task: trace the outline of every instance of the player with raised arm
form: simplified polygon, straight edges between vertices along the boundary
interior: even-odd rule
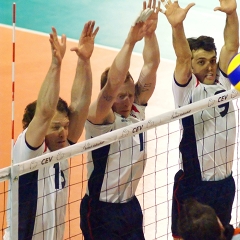
[[[234,154],[236,130],[236,126],[234,109],[232,101],[213,108],[209,108],[182,119],[180,122],[183,130],[182,139],[179,147],[181,154],[182,169],[175,175],[173,195],[172,216],[172,233],[175,240],[180,238],[177,229],[177,221],[182,202],[185,198],[192,197],[201,202],[210,205],[215,211],[224,226],[230,223],[231,217],[232,206],[235,194],[235,184],[232,174],[232,169]],[[232,57],[238,52],[239,42],[239,26],[237,12],[236,10],[237,6],[236,0],[220,0],[220,7],[216,7],[214,11],[220,11],[226,14],[226,21],[223,34],[224,40],[224,44],[220,52],[219,61],[217,61],[217,52],[213,37],[206,36],[200,36],[196,38],[186,38],[183,23],[190,8],[194,6],[194,3],[190,3],[185,9],[180,7],[178,1],[171,2],[170,0],[164,3],[166,10],[160,9],[166,16],[172,28],[172,37],[173,45],[177,59],[174,73],[173,86],[173,91],[176,108],[189,104],[225,91],[230,89],[231,85],[227,76],[227,71],[228,65]]]
[[[81,221],[80,225],[85,239],[111,240],[114,239],[144,239],[143,226],[143,217],[140,205],[135,193],[138,183],[143,173],[146,162],[146,157],[145,134],[141,133],[132,137],[128,137],[93,151],[88,154],[88,182],[86,194],[82,200],[80,209]],[[152,95],[155,88],[156,80],[156,75],[160,60],[159,48],[155,31],[157,27],[159,9],[160,5],[156,6],[156,1],[148,1],[148,5],[145,1],[143,5],[143,10],[149,8],[153,10],[146,22],[139,20],[131,27],[123,46],[118,53],[111,66],[104,71],[101,77],[101,90],[95,102],[90,106],[89,113],[86,123],[86,139],[98,136],[137,122],[145,118],[145,110],[148,100]],[[131,57],[135,44],[144,38],[145,42],[143,52],[143,57],[144,63],[138,81],[135,83],[129,71]]]
[[[58,40],[57,31],[53,26],[50,36],[50,41],[52,53],[52,59],[50,67],[40,89],[37,100],[27,106],[23,118],[23,131],[18,137],[13,150],[13,163],[19,163],[44,154],[53,151],[66,147],[77,142],[82,133],[87,116],[89,106],[91,101],[92,85],[92,74],[90,64],[90,58],[92,54],[94,46],[94,39],[98,31],[98,27],[94,30],[95,21],[89,21],[85,25],[79,40],[78,47],[70,49],[76,52],[78,59],[75,76],[71,92],[71,102],[69,108],[66,102],[59,97],[60,87],[60,75],[62,64],[66,49],[66,36],[62,35],[61,41]],[[53,240],[61,240],[64,236],[65,215],[68,193],[68,160],[66,159],[51,166],[45,167],[19,177],[19,195],[18,240],[36,240],[40,239]],[[8,227],[5,233],[4,240],[10,240],[10,232]],[[10,223],[10,215],[8,215],[8,226]]]

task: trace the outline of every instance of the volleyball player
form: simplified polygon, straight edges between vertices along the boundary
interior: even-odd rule
[[[92,54],[94,46],[94,39],[98,31],[98,27],[94,30],[95,21],[89,21],[85,25],[79,40],[78,46],[71,49],[76,52],[78,59],[75,77],[72,87],[71,94],[71,103],[69,107],[66,102],[59,98],[60,84],[60,74],[62,65],[62,61],[66,50],[66,36],[62,34],[61,41],[58,40],[56,29],[53,27],[50,36],[50,41],[52,53],[52,59],[50,67],[39,92],[37,100],[26,107],[23,122],[24,130],[18,137],[13,150],[13,159],[14,163],[19,163],[46,153],[66,147],[77,142],[82,133],[86,119],[91,99],[92,87],[92,76],[90,64],[90,58]],[[19,193],[18,240],[24,240],[32,239],[61,240],[64,236],[64,227],[68,188],[68,160],[64,160],[49,167],[45,167],[36,171],[27,174],[20,177],[19,182]],[[4,239],[11,239],[9,229],[7,227]],[[8,223],[10,223],[10,216],[8,216]]]
[[[188,117],[184,118],[180,121],[183,129],[182,139],[179,146],[181,157],[182,169],[175,175],[173,195],[172,216],[172,234],[175,239],[179,239],[179,235],[177,229],[177,221],[182,201],[186,198],[193,197],[203,203],[210,205],[216,212],[223,225],[229,224],[231,217],[232,206],[235,194],[235,184],[232,174],[236,128],[234,108],[232,102],[225,103],[213,108],[206,109]],[[239,27],[238,18],[236,10],[237,7],[236,0],[220,1],[220,6],[213,9],[226,13],[226,22],[224,30],[224,44],[221,50],[218,63],[217,60],[217,54],[214,39],[208,36],[201,36],[197,38],[192,38],[186,39],[183,23],[187,13],[194,3],[189,4],[185,9],[181,8],[177,1],[167,1],[166,7],[166,11],[161,10],[166,16],[172,28],[172,33],[173,45],[177,59],[174,73],[173,86],[173,91],[176,108],[192,103],[225,91],[230,89],[231,85],[226,73],[229,61],[238,52],[239,40]]]
[[[143,173],[146,161],[145,135],[141,133],[133,137],[128,137],[93,151],[88,154],[88,160],[87,164],[88,172],[88,182],[86,194],[82,200],[80,209],[81,221],[80,225],[85,239],[109,240],[118,239],[139,240],[144,239],[143,228],[142,229],[143,220],[142,211],[138,200],[135,194],[138,183]],[[96,101],[90,106],[89,113],[85,126],[87,139],[115,130],[144,119],[146,105],[154,90],[156,82],[156,74],[160,60],[159,48],[155,32],[157,27],[158,15],[160,5],[156,8],[156,1],[148,1],[148,7],[153,9],[154,11],[145,23],[138,23],[130,28],[128,35],[122,48],[118,53],[111,66],[104,71],[101,77],[101,90]],[[135,83],[129,71],[131,55],[135,44],[144,38],[144,44],[143,55],[144,63],[138,81]],[[144,10],[146,7],[146,2],[144,2]]]
[[[229,224],[224,227],[221,222],[217,216],[213,208],[207,205],[199,203],[199,202],[193,199],[188,199],[184,201],[179,217],[178,222],[178,229],[181,236],[184,240],[232,240],[240,240],[240,228],[234,229],[232,225]]]

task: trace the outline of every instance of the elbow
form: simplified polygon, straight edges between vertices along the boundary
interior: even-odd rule
[[[160,61],[160,57],[156,57],[153,62],[153,66],[152,67],[157,69],[159,67]]]
[[[70,106],[69,107],[70,113],[73,114],[77,114],[81,112],[87,110],[87,112],[91,102],[91,98],[89,97],[85,98],[82,98],[81,101],[75,101],[71,102]]]

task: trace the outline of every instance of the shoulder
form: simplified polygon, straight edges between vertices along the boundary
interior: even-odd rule
[[[219,67],[217,71],[216,82],[220,84],[222,84],[228,91],[231,87],[231,84],[229,79],[227,75],[228,74],[225,74]]]
[[[186,84],[182,85],[176,82],[176,80],[173,81],[172,88],[173,93],[175,102],[175,107],[177,108],[190,103],[191,101],[193,91],[201,89],[201,84],[194,74],[193,73]]]
[[[13,152],[13,158],[15,163],[23,162],[23,161],[42,155],[44,152],[49,151],[46,146],[45,142],[44,142],[37,148],[33,148],[29,145],[27,143],[25,137],[26,139],[26,133],[27,129],[25,129],[18,137],[14,145]]]
[[[89,138],[95,137],[100,135],[111,131],[114,130],[114,123],[108,124],[95,124],[88,120],[87,119],[85,124],[86,134],[86,139],[91,139]]]

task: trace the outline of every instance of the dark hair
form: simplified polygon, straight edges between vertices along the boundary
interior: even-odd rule
[[[105,85],[106,83],[108,78],[108,74],[110,69],[110,67],[106,68],[105,70],[101,75],[101,85],[100,83],[101,90]],[[125,81],[126,82],[131,79],[133,82],[133,79],[129,71],[128,71]]]
[[[22,122],[23,129],[26,129],[33,118],[35,113],[37,103],[36,99],[35,101],[27,105],[24,111]],[[61,98],[59,98],[57,106],[57,111],[58,111],[62,113],[67,113],[67,116],[71,115],[70,114],[70,110],[66,101],[65,101]]]
[[[191,51],[194,50],[202,49],[206,51],[210,51],[214,50],[217,56],[217,52],[215,44],[213,38],[208,36],[200,36],[197,38],[188,38],[187,40],[190,47]]]
[[[185,240],[224,240],[226,239],[221,228],[217,219],[217,216],[213,208],[207,205],[202,204],[197,201],[193,199],[187,199],[183,204],[180,213],[178,221],[178,230],[181,237]]]

